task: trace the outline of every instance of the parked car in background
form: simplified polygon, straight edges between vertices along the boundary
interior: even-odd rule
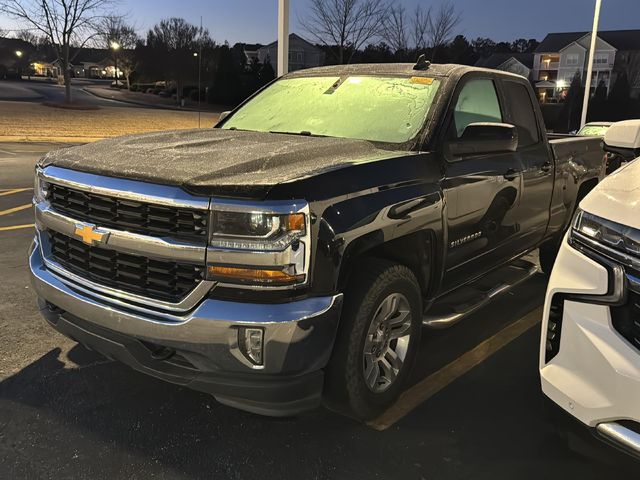
[[[609,176],[584,198],[563,242],[549,281],[544,310],[540,354],[540,370],[542,389],[547,397],[602,439],[640,458],[640,160],[635,160]],[[627,156],[640,153],[640,119],[613,124],[605,134],[604,141],[607,147]]]
[[[576,135],[581,136],[591,136],[604,137],[606,132],[613,122],[589,122],[584,125],[581,129],[577,131]]]
[[[627,132],[626,128],[633,130],[636,124],[635,120],[617,122],[617,127],[614,133],[609,136],[609,142],[613,142],[616,144],[607,144],[606,140],[602,146],[605,152],[606,173],[610,174],[619,168],[624,164],[640,156],[640,148],[633,148],[628,139],[633,133]],[[613,139],[613,134],[617,135],[617,138]]]
[[[406,385],[424,327],[447,328],[537,271],[535,265],[517,259],[539,247],[542,268],[549,272],[576,205],[603,178],[603,156],[598,137],[565,137],[548,141],[536,96],[526,78],[504,72],[457,65],[431,65],[423,60],[415,64],[343,65],[302,70],[283,76],[225,116],[214,129],[155,133],[118,138],[49,153],[38,164],[35,190],[36,236],[30,254],[31,273],[42,314],[55,329],[87,346],[149,374],[213,394],[220,402],[260,414],[291,415],[322,404],[358,419],[373,418],[391,405]]]

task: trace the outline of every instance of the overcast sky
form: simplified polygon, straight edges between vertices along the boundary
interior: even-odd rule
[[[197,25],[202,15],[204,26],[208,28],[213,38],[219,42],[269,43],[275,39],[277,32],[277,0],[119,0],[116,9],[129,15],[129,21],[143,34],[159,20],[173,16],[182,17]],[[463,13],[459,31],[471,39],[481,36],[491,38],[497,41],[510,41],[516,38],[536,38],[540,41],[548,32],[591,30],[594,0],[453,0],[454,5]],[[600,29],[640,29],[640,0],[603,0]],[[304,34],[299,25],[298,18],[307,15],[309,0],[291,0],[291,31]],[[439,1],[404,0],[393,3],[403,3],[408,10],[412,10],[417,3],[437,5]],[[5,18],[0,18],[0,28],[16,28],[16,24]]]

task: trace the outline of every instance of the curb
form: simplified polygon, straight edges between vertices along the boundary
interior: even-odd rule
[[[108,137],[78,137],[80,136],[73,137],[37,136],[2,135],[0,135],[0,143],[28,143],[32,142],[55,143],[88,143],[98,141]]]
[[[89,90],[90,87],[82,87],[83,91],[98,98],[141,106],[148,108],[172,110],[177,111],[197,113],[199,111],[202,113],[209,113],[218,114],[222,111],[205,110],[205,109],[198,110],[197,108],[189,107],[182,108],[174,105],[154,104],[146,103],[134,100],[126,99],[119,99]]]

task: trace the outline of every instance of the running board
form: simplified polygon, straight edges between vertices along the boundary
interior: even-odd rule
[[[532,263],[522,260],[517,260],[492,272],[472,283],[464,286],[436,300],[423,316],[423,325],[429,328],[438,329],[446,328],[458,322],[487,304],[496,297],[509,291],[533,276],[538,272],[538,267]]]

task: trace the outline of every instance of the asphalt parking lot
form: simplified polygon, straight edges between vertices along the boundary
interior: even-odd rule
[[[628,464],[596,442],[585,446],[565,441],[547,419],[537,373],[538,325],[546,279],[540,274],[451,329],[425,332],[420,358],[413,375],[413,386],[392,410],[367,426],[321,409],[297,418],[279,419],[264,418],[222,406],[211,397],[150,378],[84,349],[49,329],[39,317],[28,279],[26,254],[32,235],[33,216],[30,207],[33,164],[45,152],[63,145],[26,143],[0,143],[0,352],[0,478],[167,478],[297,478],[510,479],[618,478],[627,474]],[[602,453],[602,459],[593,459],[591,447]]]

